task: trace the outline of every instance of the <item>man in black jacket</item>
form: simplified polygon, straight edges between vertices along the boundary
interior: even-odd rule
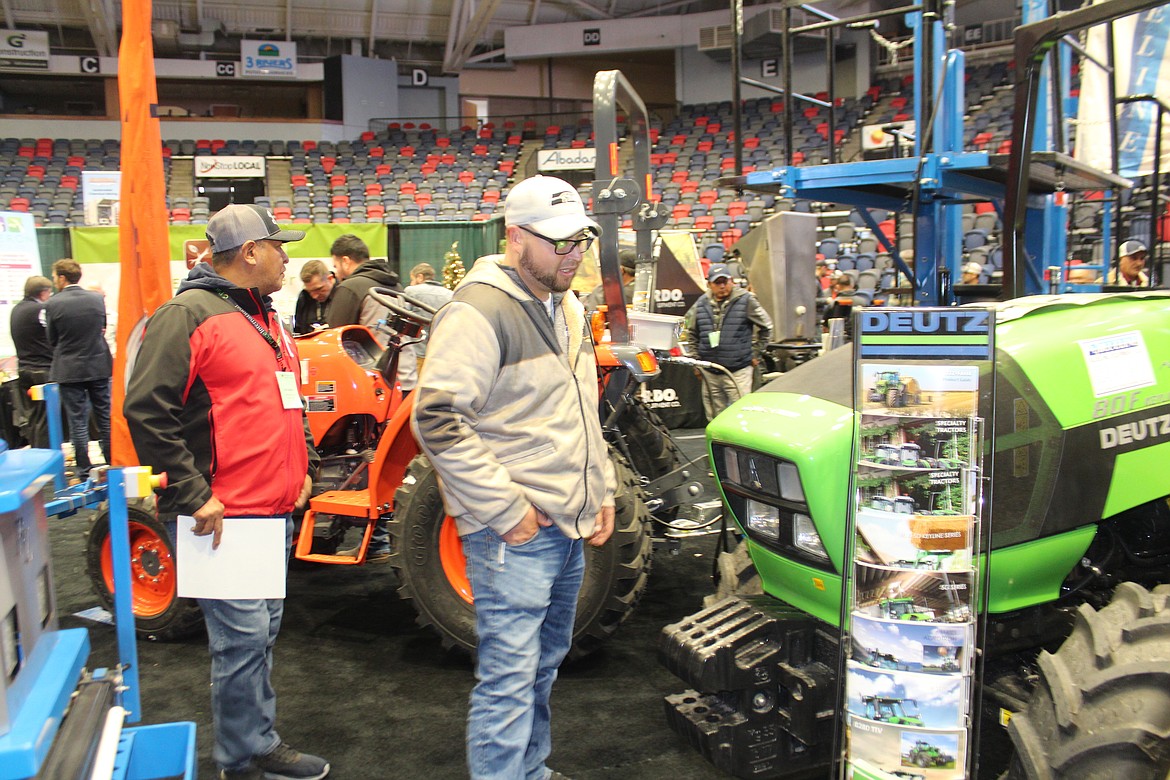
[[[18,382],[23,408],[27,414],[27,419],[21,430],[22,434],[32,447],[45,449],[49,447],[47,420],[44,402],[31,400],[28,394],[30,387],[47,383],[53,355],[53,349],[47,338],[45,306],[53,287],[51,280],[43,276],[30,276],[24,284],[24,298],[13,307],[10,317],[10,332],[16,350],[18,362]]]
[[[80,265],[68,257],[54,263],[52,270],[58,291],[46,304],[46,327],[48,339],[54,350],[49,380],[59,383],[62,403],[69,426],[78,475],[83,478],[92,466],[88,451],[91,406],[102,454],[106,463],[110,463],[110,419],[112,356],[105,339],[106,313],[104,296],[97,292],[82,289],[79,283],[82,275]]]
[[[708,292],[699,298],[685,316],[680,343],[687,355],[715,364],[721,368],[701,368],[702,395],[705,410],[709,421],[752,390],[753,372],[771,336],[773,326],[770,317],[753,294],[735,284],[731,270],[727,264],[719,263],[710,266],[708,277]]]
[[[383,347],[388,343],[389,335],[379,330],[376,324],[386,316],[388,310],[367,296],[369,290],[376,286],[401,290],[397,274],[391,272],[384,260],[371,259],[367,245],[355,235],[347,234],[337,239],[331,247],[331,252],[335,275],[339,281],[328,314],[328,326],[333,327],[349,324],[360,324],[369,327]]]
[[[328,316],[336,289],[336,279],[322,260],[312,258],[303,265],[299,274],[304,288],[299,295],[295,304],[293,332],[297,335],[311,333],[319,325],[325,325],[328,321]]]

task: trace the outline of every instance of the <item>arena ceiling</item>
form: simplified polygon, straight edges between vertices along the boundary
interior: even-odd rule
[[[310,58],[353,53],[397,59],[404,63],[436,66],[449,73],[503,58],[504,29],[511,26],[635,18],[696,13],[727,8],[727,0],[248,0],[154,0],[156,54],[161,57],[228,57],[239,52],[238,39],[297,40],[299,57]],[[121,3],[114,0],[0,0],[7,28],[48,30],[54,52],[116,56]],[[847,0],[830,5],[851,10],[837,12],[842,15],[859,13],[869,0]],[[745,0],[745,6],[763,4],[764,0]]]

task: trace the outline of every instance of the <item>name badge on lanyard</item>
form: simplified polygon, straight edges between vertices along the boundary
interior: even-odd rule
[[[290,409],[303,409],[301,398],[299,392],[296,374],[290,371],[277,371],[275,374],[283,408],[287,410]]]

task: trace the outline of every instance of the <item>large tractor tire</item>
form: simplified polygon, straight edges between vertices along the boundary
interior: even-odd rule
[[[1119,585],[1110,604],[1098,611],[1084,604],[1080,607],[1072,634],[1054,655],[1043,651],[1038,660],[1040,679],[1027,710],[1012,717],[1008,729],[1017,750],[1009,774],[1010,778],[1100,780],[1166,780],[1170,765],[1170,586],[1160,586],[1151,593],[1132,582]]]
[[[392,554],[390,562],[400,580],[399,594],[416,608],[418,625],[435,629],[446,647],[458,647],[473,653],[477,642],[472,590],[466,574],[466,563],[453,519],[445,514],[436,473],[426,457],[414,457],[395,498],[395,512],[390,524]],[[585,545],[586,573],[578,601],[571,659],[581,658],[597,650],[632,612],[645,589],[651,562],[651,542],[648,513],[641,498],[638,478],[620,456],[611,453],[618,480],[614,535],[601,549]]]
[[[671,440],[668,428],[658,415],[641,403],[635,402],[627,405],[616,426],[622,432],[630,457],[630,464],[637,473],[649,480],[656,479],[670,472],[681,464],[683,457]]]
[[[132,608],[138,637],[152,640],[171,640],[190,636],[198,631],[202,623],[202,613],[194,599],[178,598],[173,539],[167,528],[153,513],[131,505],[128,511]],[[97,515],[90,526],[86,551],[87,574],[101,603],[106,609],[113,610],[113,573],[109,529],[109,514],[107,510]]]

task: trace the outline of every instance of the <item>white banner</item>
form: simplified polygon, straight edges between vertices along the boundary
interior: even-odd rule
[[[15,356],[15,348],[11,340],[10,325],[11,307],[23,299],[25,282],[29,276],[41,274],[41,265],[34,219],[31,214],[19,212],[0,212],[0,358]]]
[[[537,154],[538,170],[589,170],[595,168],[596,158],[596,148],[580,148],[578,149],[564,149],[538,150]]]
[[[48,70],[50,51],[48,33],[44,31],[10,30],[0,31],[0,69],[23,70]]]
[[[296,43],[292,41],[282,41],[278,42],[241,40],[241,54],[242,76],[284,77],[288,78],[296,76],[297,62]]]
[[[261,156],[218,156],[198,155],[194,157],[195,165],[194,176],[199,177],[242,178],[265,177],[265,159]]]
[[[91,226],[117,226],[119,219],[121,184],[121,171],[100,171],[84,170],[82,174],[82,183],[83,204],[85,215],[85,224]]]
[[[1112,170],[1111,152],[1117,146],[1119,158],[1119,174],[1128,177],[1147,174],[1153,171],[1157,113],[1157,106],[1149,101],[1125,104],[1119,108],[1118,128],[1119,138],[1116,145],[1110,135],[1108,104],[1108,75],[1099,67],[1086,63],[1081,66],[1081,84],[1076,125],[1075,159],[1101,170]],[[1113,21],[1117,96],[1154,95],[1164,103],[1170,101],[1170,46],[1166,43],[1170,32],[1170,16],[1164,7]],[[1107,26],[1101,24],[1089,30],[1086,50],[1101,61],[1106,61]],[[1170,122],[1164,117],[1161,170],[1165,171],[1170,165]]]

